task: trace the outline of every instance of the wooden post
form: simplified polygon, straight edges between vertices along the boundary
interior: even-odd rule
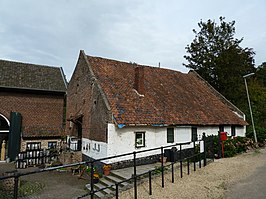
[[[1,159],[0,160],[3,161],[5,160],[6,146],[5,140],[3,140],[1,147]]]

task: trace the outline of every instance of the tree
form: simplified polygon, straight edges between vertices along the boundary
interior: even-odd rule
[[[245,91],[243,79],[243,75],[247,74],[251,72],[255,72],[254,61],[254,56],[255,54],[251,48],[244,48],[240,47],[240,44],[243,40],[243,38],[239,39],[234,38],[235,30],[235,21],[226,23],[224,17],[220,17],[220,24],[218,24],[214,21],[209,20],[206,22],[200,21],[198,24],[200,31],[193,30],[196,36],[192,43],[185,48],[190,55],[185,55],[184,58],[189,62],[184,66],[193,69],[197,72],[216,89],[236,105],[243,104],[243,98]]]
[[[257,68],[256,75],[257,79],[260,83],[264,85],[265,88],[266,86],[266,62],[264,62]]]

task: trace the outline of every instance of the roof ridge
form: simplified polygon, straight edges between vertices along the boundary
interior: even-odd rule
[[[6,62],[19,64],[28,65],[42,67],[56,68],[60,68],[60,66],[54,66],[48,65],[38,64],[34,64],[26,62],[17,61],[11,60],[0,59],[0,62]]]
[[[141,64],[134,62],[128,61],[130,62],[124,61],[108,58],[96,56],[93,56],[86,54],[87,57],[92,58],[101,59],[103,60],[117,62],[123,64],[134,65],[138,66],[151,68],[163,70],[168,70],[180,73],[181,74],[187,75],[189,73],[184,73],[180,71],[169,68],[164,68],[160,66],[159,68],[159,66],[155,66],[143,64]]]

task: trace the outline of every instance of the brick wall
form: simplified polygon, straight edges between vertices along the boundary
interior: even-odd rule
[[[0,91],[0,100],[1,104],[0,109],[0,113],[9,119],[11,111],[21,113],[22,117],[22,128],[29,127],[43,126],[52,127],[62,127],[63,119],[63,114],[64,96],[63,94],[59,95],[49,94],[40,94],[32,92],[20,92],[4,91]],[[28,135],[25,131],[23,135]],[[38,132],[36,132],[36,136],[38,136]],[[58,136],[57,134],[53,136]]]
[[[85,59],[85,55],[81,51],[75,70],[69,83],[67,93],[68,93],[67,100],[67,118],[74,118],[79,115],[83,115],[82,122],[82,137],[98,141],[107,142],[106,131],[107,127],[107,123],[111,121],[111,113],[108,111],[99,87],[97,84],[97,79],[95,82],[95,77],[92,76],[91,70]],[[74,125],[73,127],[70,126],[70,122],[67,122],[66,129],[68,134],[77,136],[77,130]]]

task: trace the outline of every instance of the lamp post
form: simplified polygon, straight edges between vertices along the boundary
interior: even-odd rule
[[[253,117],[251,105],[249,95],[247,83],[246,78],[255,74],[256,73],[250,73],[248,74],[243,76],[245,84],[246,91],[247,95],[248,101],[250,112],[252,124],[254,136],[255,143],[257,143],[257,138],[255,128]]]

